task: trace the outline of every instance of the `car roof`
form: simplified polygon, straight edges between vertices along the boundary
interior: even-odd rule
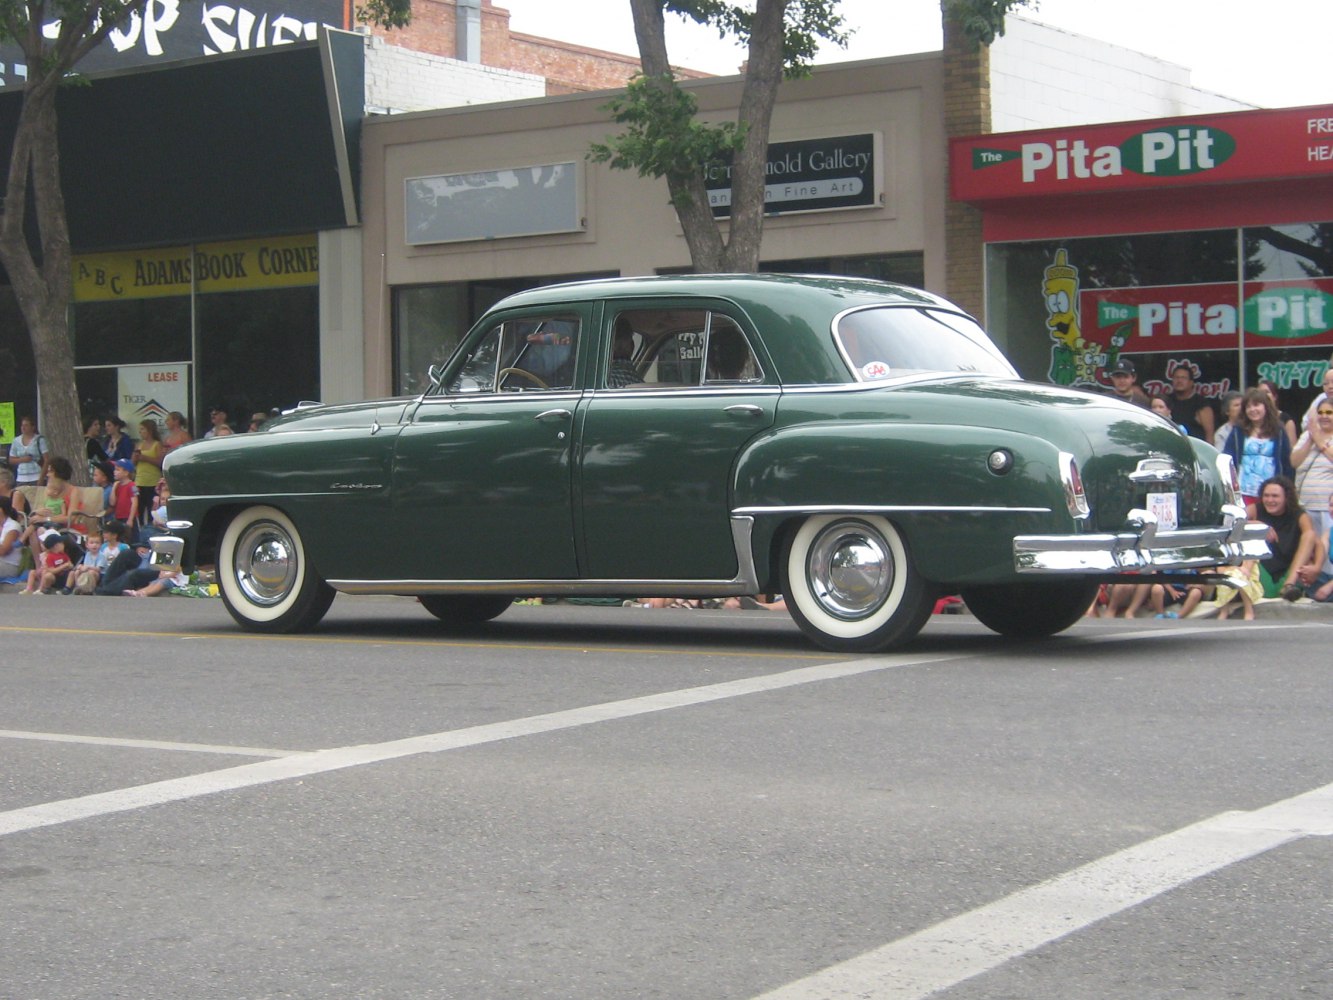
[[[831,337],[832,320],[845,310],[868,306],[932,307],[962,314],[957,306],[926,291],[876,280],[829,275],[762,274],[698,274],[597,279],[544,286],[513,294],[492,307],[492,311],[588,301],[711,298],[732,303],[744,312],[759,332],[784,383],[839,383],[853,380]]]
[[[592,279],[548,285],[516,293],[503,300],[505,306],[567,301],[571,298],[630,298],[644,296],[710,296],[732,299],[740,303],[774,294],[778,289],[795,288],[808,290],[806,294],[840,300],[850,297],[887,304],[930,305],[960,311],[952,303],[923,290],[873,279],[815,274],[760,273],[756,274],[692,274]]]

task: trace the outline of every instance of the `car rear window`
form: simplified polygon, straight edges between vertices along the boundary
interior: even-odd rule
[[[1016,377],[1016,372],[981,328],[968,317],[936,309],[894,306],[859,309],[842,314],[835,322],[833,331],[841,352],[859,381],[865,382],[920,373],[969,373]]]

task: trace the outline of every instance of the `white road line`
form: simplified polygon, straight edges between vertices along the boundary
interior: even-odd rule
[[[381,743],[291,754],[273,760],[21,808],[0,814],[0,836],[83,819],[414,755],[439,752],[747,695],[896,668],[969,658],[976,653],[966,651],[924,655],[898,654],[816,666],[469,728]],[[1163,635],[1183,636],[1196,629],[1167,630],[1159,629],[1086,637],[1089,642],[1116,642]],[[1215,626],[1196,631],[1217,631]]]
[[[1306,836],[1333,836],[1333,785],[1328,785],[1251,812],[1228,812],[1121,851],[767,993],[755,1000],[919,1000],[1000,966],[1006,962],[1198,878]]]
[[[297,755],[308,751],[281,750],[260,748],[115,738],[70,734],[0,730],[0,739],[13,739],[129,748],[195,752],[226,755],[272,758]]]
[[[0,836],[12,833],[305,776],[420,754],[439,752],[691,706],[731,698],[880,671],[965,658],[971,653],[947,653],[926,656],[894,655],[810,667],[479,726],[379,743],[316,751],[122,789],[26,807],[0,813]]]

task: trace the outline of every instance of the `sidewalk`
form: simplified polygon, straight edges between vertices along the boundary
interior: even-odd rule
[[[1255,615],[1257,620],[1278,620],[1324,622],[1333,622],[1333,602],[1317,602],[1305,597],[1295,602],[1289,602],[1280,598],[1263,598],[1255,603]],[[1236,620],[1239,615],[1238,604],[1237,609],[1232,611],[1231,619]],[[1215,616],[1215,608],[1213,614],[1194,617],[1208,617]]]

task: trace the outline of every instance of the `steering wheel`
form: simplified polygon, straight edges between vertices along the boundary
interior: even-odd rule
[[[523,369],[515,367],[506,367],[498,372],[496,380],[498,385],[508,375],[513,374],[521,377],[533,383],[543,389],[549,389],[550,387],[547,383],[537,376]]]

